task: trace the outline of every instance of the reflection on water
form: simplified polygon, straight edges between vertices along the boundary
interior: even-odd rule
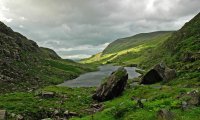
[[[109,76],[113,71],[117,70],[120,66],[106,65],[99,67],[99,71],[91,72],[84,74],[80,75],[78,78],[71,80],[66,81],[63,83],[58,86],[78,87],[89,87],[98,86],[102,83],[101,82],[104,78]],[[129,79],[131,79],[139,76],[140,74],[135,71],[138,68],[132,67],[125,67],[128,73],[129,77]]]

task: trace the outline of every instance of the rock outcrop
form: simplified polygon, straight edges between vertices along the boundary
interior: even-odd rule
[[[122,67],[120,67],[117,71],[113,72],[105,83],[104,83],[97,89],[95,94],[93,95],[93,99],[99,101],[104,101],[112,99],[115,97],[119,96],[123,91],[128,79],[128,74],[126,70]]]
[[[162,64],[158,64],[152,69],[148,72],[142,77],[141,84],[153,84],[161,81],[166,82],[176,77],[176,71],[173,69],[168,68],[167,66],[161,63]]]

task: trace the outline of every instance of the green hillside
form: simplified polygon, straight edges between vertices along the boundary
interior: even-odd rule
[[[131,37],[120,39],[116,41],[115,41],[109,45],[108,46],[103,52],[96,55],[94,55],[90,58],[85,59],[80,62],[87,63],[97,63],[97,62],[101,64],[109,63],[129,65],[132,64],[138,64],[148,56],[148,54],[151,54],[153,49],[158,46],[160,45],[171,36],[172,32],[168,31],[170,32],[159,31],[159,32],[146,33],[142,33]]]
[[[186,70],[188,69],[192,70],[197,71],[200,69],[200,61],[199,63],[200,57],[200,20],[200,12],[199,14],[195,16],[192,20],[187,23],[179,30],[173,33],[171,37],[165,41],[164,42],[164,43],[156,47],[155,50],[154,49],[151,55],[150,53],[147,57],[148,59],[141,61],[141,63],[146,64],[150,67],[151,66],[157,62],[162,61],[164,61],[174,67],[175,67]]]
[[[34,90],[43,86],[48,85],[61,83],[65,80],[71,79],[76,77],[80,74],[89,71],[93,70],[93,68],[68,60],[62,60],[53,50],[46,48],[39,47],[34,41],[28,39],[24,36],[19,33],[15,32],[10,28],[5,25],[4,23],[0,22],[0,93],[12,91],[19,91]]]
[[[124,50],[132,48],[135,46],[137,46],[144,43],[148,41],[152,41],[157,39],[161,39],[167,35],[173,32],[171,31],[156,31],[158,32],[145,33],[141,33],[130,37],[119,39],[115,41],[108,45],[108,46],[103,52],[103,54],[107,54],[114,53]]]
[[[184,25],[181,29],[175,32],[164,32],[142,33],[134,36],[121,39],[117,40],[112,43],[101,53],[96,54],[89,58],[85,59],[80,62],[85,63],[92,63],[105,64],[110,63],[124,65],[138,64],[142,67],[148,67],[148,68],[161,61],[164,61],[170,64],[179,65],[180,68],[181,66],[181,62],[184,66],[184,61],[186,62],[191,61],[195,61],[199,59],[199,52],[200,54],[199,47],[199,18],[199,14],[189,22]],[[195,62],[196,63],[192,63],[195,67],[197,63]]]

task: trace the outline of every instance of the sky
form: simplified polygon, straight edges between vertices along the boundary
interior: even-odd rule
[[[155,31],[176,30],[180,29],[180,28],[200,11],[200,0],[0,0],[0,20],[10,27],[14,30],[24,35],[29,39],[36,41],[39,46],[47,47],[56,51],[62,58],[73,59],[80,59],[85,58],[102,51],[107,45],[116,39],[131,36],[136,34]]]

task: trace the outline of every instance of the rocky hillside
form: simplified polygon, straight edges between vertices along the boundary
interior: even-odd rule
[[[5,25],[4,23],[0,22],[0,90],[1,92],[6,91],[20,90],[27,89],[34,89],[45,84],[51,84],[58,83],[66,79],[69,79],[75,77],[79,74],[85,71],[89,70],[89,68],[71,61],[62,60],[53,50],[46,48],[39,47],[36,42],[33,41],[28,39],[24,36],[19,33],[15,32],[10,28]],[[60,66],[71,68],[73,68],[74,69],[70,69],[60,68]],[[31,88],[27,87],[31,85]]]
[[[173,34],[163,45],[171,54],[175,59],[186,62],[193,62],[199,60],[200,60],[200,12],[199,14],[195,16],[192,20],[187,23],[178,31]]]
[[[156,49],[152,52],[153,54],[148,55],[148,60],[149,61],[145,60],[141,63],[149,64],[149,66],[151,66],[157,62],[162,61],[164,61],[174,67],[185,70],[193,70],[195,71],[200,70],[200,24],[200,13],[197,15],[194,18],[188,22],[179,30],[175,32],[162,44],[156,47]]]

